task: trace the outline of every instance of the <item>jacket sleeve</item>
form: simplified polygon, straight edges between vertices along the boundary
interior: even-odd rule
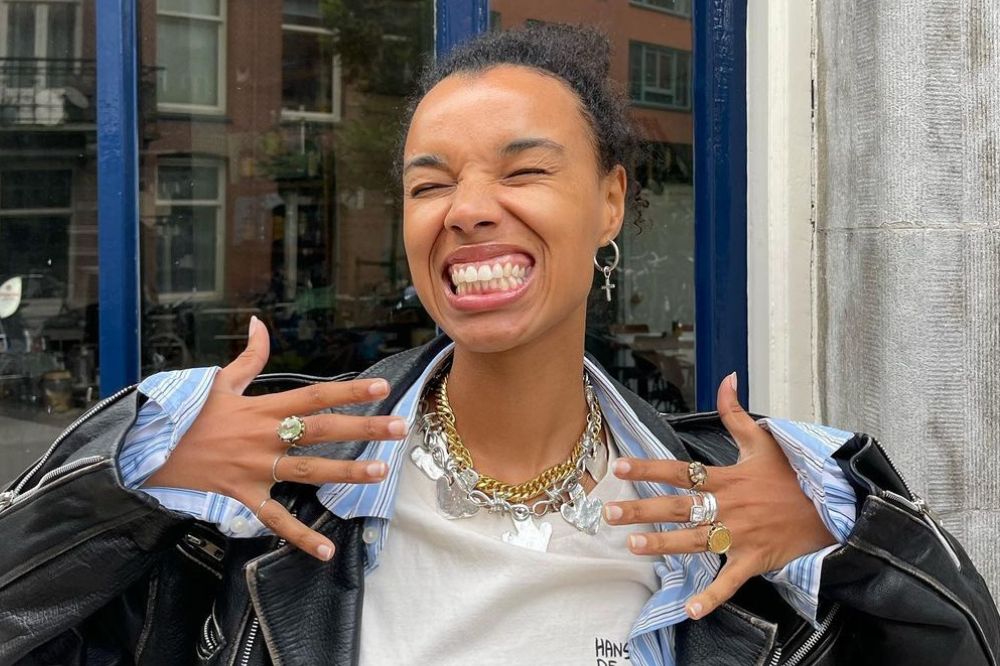
[[[173,546],[192,520],[161,507],[156,500],[123,485],[117,462],[117,454],[146,398],[132,387],[98,404],[89,414],[60,435],[47,453],[0,495],[0,605],[0,663],[11,663],[37,646],[72,627],[99,610],[147,572],[164,550]]]

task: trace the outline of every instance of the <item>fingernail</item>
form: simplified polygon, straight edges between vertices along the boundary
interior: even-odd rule
[[[646,537],[642,535],[634,534],[635,535],[630,535],[629,540],[631,548],[636,549],[642,549],[646,547],[647,541]]]
[[[621,518],[623,514],[623,510],[619,506],[615,505],[607,505],[605,508],[605,516],[606,520],[611,521],[617,520]]]
[[[255,325],[259,322],[258,318],[253,314],[250,319],[248,330],[248,337],[252,336],[255,330]]]
[[[738,389],[738,379],[737,374],[738,373],[734,372],[728,378],[732,389],[735,393]]]
[[[366,471],[370,476],[375,477],[380,477],[386,473],[387,467],[385,463],[381,462],[376,462],[366,465]]]
[[[384,379],[379,379],[370,384],[368,390],[371,395],[375,396],[379,396],[383,395],[388,392],[389,388],[388,384]]]
[[[694,619],[698,619],[701,615],[703,608],[702,603],[695,602],[688,605],[687,612],[690,617]]]
[[[615,475],[627,474],[631,470],[631,466],[629,462],[625,460],[616,460],[613,466]]]
[[[317,547],[317,553],[322,561],[328,561],[332,558],[333,552],[333,548],[326,544],[322,544]]]
[[[407,424],[405,420],[401,419],[397,419],[390,422],[388,430],[391,435],[398,437],[404,436],[407,431]]]

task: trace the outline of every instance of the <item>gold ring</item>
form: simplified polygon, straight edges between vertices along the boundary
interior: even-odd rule
[[[272,464],[272,477],[275,483],[281,482],[276,473],[277,465],[280,460],[288,455],[287,453],[282,453],[277,456]]]
[[[696,490],[703,486],[707,479],[707,469],[702,463],[694,461],[688,464],[687,471],[688,477],[690,481],[692,490]]]
[[[273,498],[268,497],[262,501],[254,512],[254,516],[260,521],[260,512],[265,504]]]
[[[305,421],[300,417],[295,415],[284,418],[279,424],[277,430],[277,434],[280,440],[288,445],[293,446],[306,434],[306,426]]]
[[[720,555],[726,553],[730,548],[732,544],[732,535],[729,529],[725,525],[717,521],[713,523],[708,532],[707,541],[707,551]]]

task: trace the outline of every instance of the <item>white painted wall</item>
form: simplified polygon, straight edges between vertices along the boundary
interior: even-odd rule
[[[816,415],[815,349],[813,249],[813,161],[812,157],[813,1],[798,0],[749,0],[747,35],[748,206],[748,345],[750,409],[758,412],[811,421]]]

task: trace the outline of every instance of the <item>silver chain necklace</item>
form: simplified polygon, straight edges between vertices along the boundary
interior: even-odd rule
[[[583,441],[583,452],[572,471],[545,490],[545,497],[530,503],[512,503],[498,493],[488,494],[475,488],[480,476],[474,469],[464,467],[449,453],[447,435],[438,415],[422,402],[421,435],[410,453],[411,461],[436,484],[437,505],[442,514],[449,519],[469,518],[484,509],[491,513],[508,514],[512,519],[514,530],[506,532],[501,537],[504,542],[536,550],[546,551],[553,527],[547,523],[535,522],[547,513],[558,511],[563,519],[580,531],[593,535],[598,532],[603,504],[598,498],[588,498],[580,482],[588,470],[593,468],[602,426],[601,414],[589,377],[584,373],[585,393],[589,409]]]

